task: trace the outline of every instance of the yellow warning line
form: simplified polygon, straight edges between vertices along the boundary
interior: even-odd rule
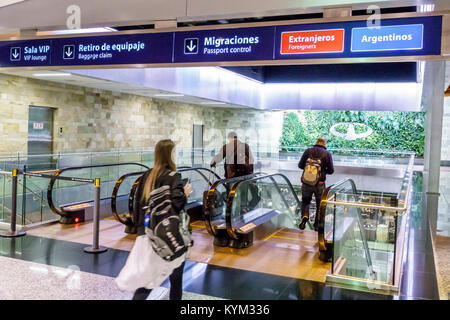
[[[294,234],[301,235],[304,233],[300,232],[293,232],[283,231],[283,233]]]
[[[192,227],[206,228],[204,224],[203,223],[199,225],[197,224],[193,224],[196,222],[192,223],[191,224]]]
[[[262,240],[265,241],[266,241],[272,237],[276,235],[274,234],[276,234],[286,228],[282,227],[280,228],[270,235],[264,239]]]
[[[294,238],[279,236],[274,236],[274,238],[289,239],[289,240],[302,241],[317,243],[318,242],[317,240],[313,240],[298,238]]]

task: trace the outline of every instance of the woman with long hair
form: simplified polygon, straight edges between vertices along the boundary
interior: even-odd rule
[[[180,174],[176,172],[175,155],[175,145],[172,140],[166,139],[158,142],[155,147],[154,156],[154,167],[146,172],[142,178],[136,195],[138,202],[137,233],[138,237],[146,234],[144,222],[146,213],[146,208],[150,195],[152,191],[163,186],[170,186],[170,196],[173,209],[178,216],[184,208],[186,202],[192,191],[191,185],[188,182],[184,187]],[[170,300],[181,300],[182,296],[182,280],[184,264],[184,259],[182,264],[174,269],[169,278],[171,286],[170,289]],[[153,289],[139,288],[134,292],[133,300],[145,300]]]

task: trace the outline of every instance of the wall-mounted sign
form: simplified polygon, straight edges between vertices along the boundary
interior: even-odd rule
[[[423,24],[388,26],[376,28],[352,28],[351,51],[354,52],[384,51],[407,50],[420,50],[423,48],[424,26]]]
[[[33,129],[38,130],[43,130],[44,126],[44,125],[45,124],[41,123],[34,122],[33,125]]]
[[[323,53],[344,52],[344,29],[331,29],[329,30],[305,31],[283,32],[281,35],[281,54],[294,54],[317,53]]]
[[[168,32],[140,34],[128,34],[30,40],[0,41],[0,67],[51,66],[106,65],[134,65],[184,63],[234,62],[298,59],[328,59],[372,57],[407,56],[441,55],[442,16],[387,19],[381,20],[381,28],[367,28],[365,20],[356,21],[239,28]]]

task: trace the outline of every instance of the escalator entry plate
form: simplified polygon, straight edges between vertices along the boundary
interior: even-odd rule
[[[240,231],[242,232],[246,232],[256,227],[256,225],[252,223],[249,223],[239,228]]]
[[[67,211],[71,211],[78,210],[84,208],[86,208],[92,206],[88,203],[83,203],[79,204],[66,207],[64,207],[64,210]]]

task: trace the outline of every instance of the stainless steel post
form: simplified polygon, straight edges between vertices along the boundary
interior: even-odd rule
[[[99,234],[100,212],[100,194],[101,190],[100,183],[100,179],[96,177],[95,182],[95,195],[94,206],[93,229],[93,245],[88,247],[84,247],[84,251],[88,253],[102,253],[108,250],[106,247],[100,247],[99,244]]]
[[[0,232],[0,236],[10,238],[22,236],[26,235],[27,234],[23,231],[16,231],[17,206],[17,198],[18,176],[18,169],[13,169],[12,174],[12,182],[11,215],[11,224],[10,231],[2,232]]]

